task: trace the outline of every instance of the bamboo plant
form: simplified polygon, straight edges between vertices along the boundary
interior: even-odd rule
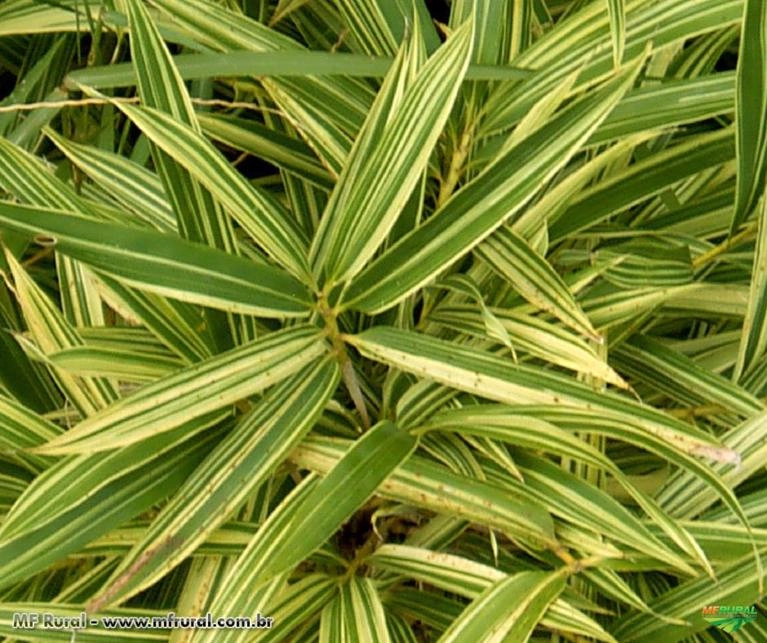
[[[0,633],[8,641],[352,641],[729,641],[703,617],[706,605],[756,605],[759,618],[737,630],[738,641],[767,641],[762,608],[767,550],[767,201],[764,197],[767,148],[767,5],[761,0],[5,0],[0,8]],[[110,629],[101,623],[73,632],[14,628],[14,613],[78,614],[93,616],[269,616],[270,629]]]

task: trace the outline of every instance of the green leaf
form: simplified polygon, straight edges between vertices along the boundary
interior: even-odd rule
[[[339,370],[336,363],[325,358],[270,390],[262,399],[211,451],[163,508],[141,539],[122,560],[113,573],[104,593],[112,604],[123,600],[152,584],[185,559],[249,497],[266,481],[313,425],[339,381]],[[175,544],[171,551],[162,551],[161,544],[169,540]],[[163,552],[147,559],[146,551]],[[140,570],[130,573],[141,561]],[[127,583],[120,580],[129,575]]]
[[[610,23],[613,51],[613,61],[616,68],[621,65],[625,47],[626,33],[624,0],[607,0],[607,5]]]
[[[336,187],[331,196],[312,247],[315,275],[325,273],[330,283],[348,280],[361,270],[384,241],[421,177],[436,142],[451,111],[472,48],[472,23],[467,23],[407,82],[410,68],[416,64],[417,46],[411,45],[405,59],[392,67],[347,160]]]
[[[51,613],[59,617],[66,617],[77,620],[85,610],[83,604],[57,603],[54,608],[49,602],[21,601],[16,602],[4,601],[0,604],[0,635],[18,638],[21,633],[15,619],[17,614],[34,614]],[[90,625],[86,628],[76,630],[77,643],[127,643],[137,638],[123,630],[111,629],[101,624]],[[71,643],[73,634],[71,629],[56,629],[39,627],[24,632],[25,640],[36,641]],[[160,610],[151,610],[143,608],[121,608],[104,611],[100,616],[119,618],[165,617],[168,613]],[[142,628],[140,640],[144,643],[163,643],[169,640],[167,630],[146,628]]]
[[[544,572],[524,572],[509,576],[491,587],[473,601],[440,639],[440,643],[466,643],[512,641],[526,641],[551,603],[561,594],[565,586],[565,576],[561,571],[548,573]]]
[[[370,313],[380,312],[393,305],[441,272],[462,255],[468,252],[523,207],[560,168],[564,166],[599,125],[622,96],[633,83],[640,66],[640,60],[607,84],[602,90],[564,110],[560,115],[499,158],[452,198],[420,227],[403,238],[358,275],[344,295],[342,306]]]
[[[408,458],[416,445],[416,439],[390,422],[384,421],[375,426],[354,444],[306,497],[299,507],[287,533],[283,534],[279,548],[273,552],[267,565],[259,577],[265,580],[296,565],[328,539],[343,522],[368,499],[391,474],[400,465]]]
[[[557,547],[552,518],[540,504],[528,495],[512,494],[496,485],[452,473],[446,468],[414,454],[381,485],[380,493],[387,497],[432,511],[462,517],[477,523],[501,530],[514,538],[520,538],[536,548],[544,546]],[[323,473],[332,469],[345,453],[344,441],[318,438],[308,438],[296,450],[291,458],[297,464]]]
[[[139,93],[144,104],[162,111],[199,132],[200,128],[196,120],[194,109],[182,79],[175,68],[169,52],[150,16],[143,2],[135,0],[127,0],[127,10],[131,34],[130,43],[132,60],[136,71]],[[211,196],[185,168],[159,149],[153,148],[153,156],[156,170],[162,180],[176,215],[180,232],[187,239],[230,251],[235,247],[234,233],[229,220]]]
[[[306,259],[307,242],[302,231],[277,200],[267,192],[254,187],[226,161],[207,139],[190,127],[159,111],[120,103],[119,107],[142,131],[146,136],[207,188],[226,210],[274,260],[297,276],[305,278],[307,274]]]
[[[270,161],[282,169],[290,171],[326,191],[333,187],[334,181],[327,169],[323,167],[310,148],[299,139],[291,137],[253,121],[239,118],[199,113],[197,117],[206,135],[233,148]]]
[[[280,317],[307,316],[310,297],[305,287],[285,272],[266,264],[254,262],[162,233],[87,219],[72,212],[0,202],[0,225],[28,235],[46,236],[63,253],[119,278],[127,284],[151,292],[229,311]]]
[[[767,110],[767,45],[764,34],[767,29],[767,5],[760,0],[744,0],[745,9],[742,23],[737,72],[736,95],[736,138],[738,167],[735,206],[730,228],[733,233],[753,210],[764,191],[765,173],[767,169],[767,126],[764,115]]]
[[[342,52],[333,53],[320,51],[282,50],[279,56],[270,53],[234,50],[228,53],[181,54],[171,57],[182,79],[189,80],[217,77],[250,76],[289,77],[314,77],[342,75],[350,77],[384,77],[392,66],[394,57],[372,56]],[[109,89],[133,86],[137,81],[134,67],[127,62],[112,65],[88,67],[70,72],[65,81],[65,86],[71,89],[83,85],[99,89]],[[514,66],[498,65],[469,65],[464,79],[489,81],[518,80],[530,77],[531,71]]]
[[[45,454],[88,453],[116,448],[144,440],[159,433],[171,430],[195,417],[226,407],[283,380],[304,367],[326,351],[316,328],[303,325],[270,334],[264,338],[236,348],[184,369],[144,387],[132,395],[122,399],[83,421],[62,435],[35,450]]]

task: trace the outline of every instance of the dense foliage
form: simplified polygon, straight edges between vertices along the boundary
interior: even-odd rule
[[[0,8],[0,632],[8,640],[225,642],[244,641],[729,641],[702,617],[706,605],[758,605],[759,617],[736,633],[741,641],[767,641],[761,609],[767,548],[767,202],[764,198],[767,141],[767,2],[750,0],[5,0]],[[14,630],[13,613],[43,611],[74,615],[264,615],[275,619],[272,630],[112,630],[96,626],[72,633]]]

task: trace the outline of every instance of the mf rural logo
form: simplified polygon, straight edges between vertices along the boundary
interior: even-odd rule
[[[731,633],[737,632],[744,624],[749,623],[755,620],[757,616],[757,612],[755,606],[739,606],[711,605],[703,608],[702,613],[704,619],[709,623],[724,631]]]

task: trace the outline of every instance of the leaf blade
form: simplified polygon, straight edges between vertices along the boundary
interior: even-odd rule
[[[414,44],[409,47],[410,52],[402,66],[395,63],[355,143],[327,207],[312,249],[315,274],[325,272],[331,282],[346,281],[352,277],[365,265],[385,239],[420,178],[428,162],[431,151],[449,116],[471,53],[473,31],[471,22],[467,22],[420,69],[393,108],[389,104],[396,95],[399,85],[407,82],[409,67],[415,64],[418,50]]]
[[[360,273],[347,290],[341,304],[345,307],[372,313],[380,312],[393,305],[438,274],[454,261],[477,245],[524,205],[557,170],[562,167],[589,137],[632,84],[639,69],[639,62],[635,62],[630,68],[608,84],[602,91],[568,109],[500,157],[480,175],[460,191],[424,224],[406,236]]]
[[[93,452],[112,449],[143,440],[152,435],[171,430],[192,418],[229,405],[284,379],[325,353],[326,349],[316,328],[309,326],[298,326],[270,334],[263,338],[219,354],[151,384],[130,396],[122,399],[61,435],[36,449],[40,453],[57,454]]]
[[[736,141],[738,168],[736,179],[736,194],[735,207],[729,231],[734,232],[750,213],[764,190],[765,172],[767,168],[767,126],[764,115],[767,110],[767,29],[767,6],[759,0],[746,0],[743,18],[736,81]]]
[[[124,600],[152,584],[183,561],[251,495],[274,471],[293,448],[310,429],[337,385],[339,373],[336,363],[325,358],[271,390],[229,434],[219,442],[163,508],[152,524],[115,569],[104,592],[112,603]],[[161,543],[172,540],[173,549],[146,560],[145,551],[160,551]],[[140,562],[141,569],[113,591],[120,578]]]
[[[113,275],[136,287],[189,302],[240,312],[270,316],[302,317],[306,315],[310,297],[305,287],[287,273],[266,264],[260,264],[166,234],[104,222],[90,220],[71,212],[0,202],[0,224],[28,235],[44,234],[54,238],[58,249],[65,254]]]

